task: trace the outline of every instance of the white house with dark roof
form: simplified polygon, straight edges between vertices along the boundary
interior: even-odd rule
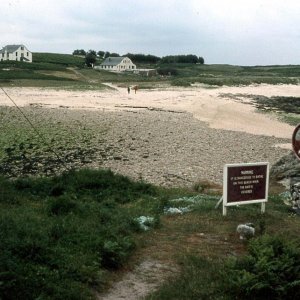
[[[8,61],[6,60],[13,61],[17,61],[32,62],[32,52],[31,52],[23,45],[7,45],[0,50],[0,61]]]
[[[131,59],[130,59],[127,57],[109,57],[104,60],[104,62],[99,66],[95,66],[95,69],[104,69],[104,70],[120,72],[125,71],[134,70],[136,69],[136,65],[132,63]]]

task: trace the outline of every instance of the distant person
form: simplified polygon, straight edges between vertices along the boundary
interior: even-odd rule
[[[138,89],[138,86],[134,86],[134,88],[133,88],[135,92],[135,95]]]
[[[129,85],[127,89],[128,93],[129,95],[130,93],[130,89]]]

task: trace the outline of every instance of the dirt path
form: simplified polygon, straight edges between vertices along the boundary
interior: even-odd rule
[[[162,216],[161,220],[162,224],[161,228],[152,231],[148,233],[147,238],[143,237],[144,247],[139,248],[135,254],[133,260],[138,259],[138,261],[134,267],[123,274],[104,295],[98,295],[97,300],[137,300],[142,299],[149,294],[154,291],[167,280],[178,275],[180,271],[180,265],[178,265],[178,259],[190,255],[198,255],[212,259],[223,257],[230,255],[237,255],[245,250],[245,245],[240,242],[239,238],[235,233],[235,219],[228,222],[221,218],[214,227],[210,226],[211,217],[199,216],[199,214],[188,213],[188,214],[169,216]]]
[[[159,261],[146,259],[135,267],[132,271],[125,273],[123,277],[117,282],[114,285],[108,292],[102,295],[97,294],[97,299],[106,300],[125,300],[123,299],[137,300],[142,299],[150,293],[154,291],[162,282],[170,276],[176,271],[175,267],[172,267]]]

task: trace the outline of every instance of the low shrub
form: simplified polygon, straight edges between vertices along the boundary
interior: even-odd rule
[[[133,236],[138,231],[134,219],[138,213],[130,213],[128,207],[122,203],[129,203],[134,206],[136,201],[140,199],[147,201],[151,195],[156,193],[156,188],[143,182],[135,182],[126,177],[117,175],[110,171],[96,170],[69,171],[57,177],[29,177],[13,181],[0,176],[0,299],[91,299],[91,287],[98,288],[105,280],[104,274],[107,270],[116,269],[123,265],[131,254],[135,247]]]
[[[108,240],[104,242],[101,248],[100,253],[102,260],[102,266],[109,269],[116,269],[123,265],[129,255],[135,247],[135,243],[128,237],[123,237],[125,238],[121,238],[113,240]]]
[[[50,201],[48,209],[49,209],[49,213],[53,215],[65,215],[73,211],[77,208],[77,203],[69,198],[68,196],[62,196],[60,197],[59,197]]]
[[[147,183],[140,181],[136,182],[128,178],[128,177],[116,174],[109,170],[98,170],[83,169],[76,171],[73,170],[56,177],[50,178],[37,178],[33,180],[26,178],[16,180],[15,185],[18,190],[42,197],[53,196],[57,197],[66,194],[74,194],[82,196],[91,196],[99,202],[109,199],[113,199],[118,203],[127,203],[142,195],[148,195],[153,196],[157,194],[157,191],[155,187]]]
[[[187,78],[187,80],[183,79],[177,79],[175,80],[174,80],[170,83],[174,86],[187,87],[191,86],[191,84],[188,80]]]
[[[166,76],[174,76],[178,75],[178,70],[174,68],[159,68],[157,71],[159,75]]]
[[[5,178],[1,177],[0,178],[0,205],[1,203],[12,204],[17,204],[19,201],[19,197],[17,193],[15,191],[12,183],[7,181]]]
[[[224,290],[235,299],[299,299],[300,295],[300,251],[296,246],[282,238],[265,235],[250,241],[248,249],[248,255],[240,258],[229,261],[225,270],[224,277]]]

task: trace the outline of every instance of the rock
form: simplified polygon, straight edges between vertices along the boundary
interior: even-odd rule
[[[114,156],[113,159],[116,160],[122,160],[122,157],[118,156]]]
[[[294,209],[296,213],[299,213],[300,207],[300,182],[296,182],[298,183],[291,184],[290,193],[290,203],[292,207],[293,211]]]
[[[270,171],[270,178],[276,181],[278,181],[286,179],[290,179],[291,186],[294,182],[300,182],[300,162],[292,151],[289,154],[282,157],[279,161],[274,164]]]
[[[253,224],[251,223],[247,223],[245,224],[239,224],[236,231],[240,234],[240,239],[242,240],[247,239],[245,240],[249,239],[255,235],[255,229]]]
[[[146,216],[141,216],[135,219],[138,223],[141,229],[145,231],[147,231],[151,228],[150,227],[154,225],[155,221],[156,220],[152,217]]]
[[[192,210],[190,206],[186,206],[188,207],[178,207],[180,208],[173,207],[165,208],[164,210],[164,214],[169,215],[183,214],[184,213],[191,212]]]

